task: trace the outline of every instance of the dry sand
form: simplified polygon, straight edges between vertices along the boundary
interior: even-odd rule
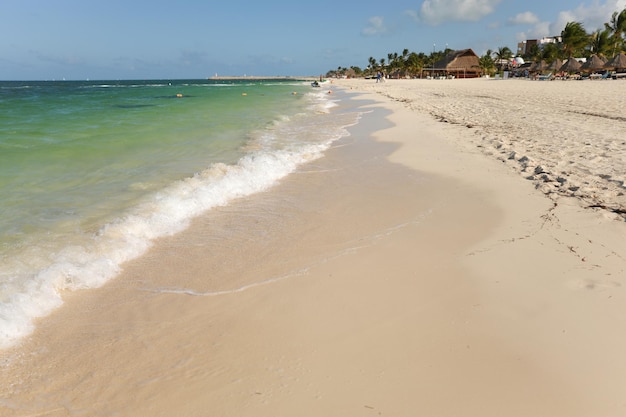
[[[362,80],[340,80],[332,84],[375,102],[359,126],[324,158],[306,166],[271,191],[241,201],[198,219],[188,231],[162,241],[146,256],[128,264],[122,276],[102,289],[67,296],[66,306],[40,322],[38,332],[17,351],[6,353],[0,375],[0,416],[478,416],[626,416],[626,322],[626,225],[623,220],[626,122],[624,117],[626,81],[552,82],[473,80],[390,80],[383,84]]]

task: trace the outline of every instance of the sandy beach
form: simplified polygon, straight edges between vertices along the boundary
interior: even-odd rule
[[[101,289],[67,294],[64,307],[39,322],[37,331],[17,349],[0,353],[0,416],[318,416],[609,417],[626,415],[626,216],[626,81],[536,81],[482,80],[338,80],[322,88],[354,96],[369,113],[321,159],[307,165],[269,191],[239,201],[198,218],[187,231],[160,241],[148,254],[127,264],[122,275]]]

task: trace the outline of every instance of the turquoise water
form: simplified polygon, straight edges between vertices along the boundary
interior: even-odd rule
[[[301,164],[321,156],[332,142],[347,134],[345,127],[356,123],[358,114],[333,111],[340,99],[323,89],[312,89],[308,83],[295,81],[236,81],[190,80],[150,81],[64,82],[0,82],[0,282],[0,348],[10,346],[33,330],[33,319],[47,314],[62,304],[59,291],[98,287],[116,276],[121,264],[144,253],[154,239],[183,230],[192,218],[239,197],[266,190]]]

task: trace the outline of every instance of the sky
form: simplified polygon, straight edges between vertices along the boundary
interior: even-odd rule
[[[201,79],[216,75],[251,76],[315,76],[340,67],[367,67],[369,58],[387,58],[387,54],[404,51],[430,53],[435,50],[472,48],[477,55],[506,46],[515,53],[519,41],[559,35],[568,21],[582,22],[588,33],[604,27],[613,12],[626,9],[626,0],[392,0],[318,0],[311,2],[292,0],[225,0],[0,0],[0,80],[36,80]]]

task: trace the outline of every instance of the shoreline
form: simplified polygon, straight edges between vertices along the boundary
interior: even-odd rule
[[[241,76],[237,76],[227,75],[225,76],[211,76],[206,78],[209,80],[252,80],[256,81],[263,80],[283,80],[306,81],[310,81],[317,80],[321,77],[311,76],[246,76],[248,75]]]
[[[440,123],[425,109],[410,108],[405,100],[423,93],[419,88],[377,93],[369,85],[340,81],[335,86],[354,94],[362,107],[373,109],[325,157],[305,166],[270,191],[244,199],[196,219],[189,231],[161,240],[149,254],[126,265],[123,276],[99,290],[69,296],[64,309],[41,321],[38,332],[25,346],[30,354],[14,359],[24,366],[11,372],[1,369],[0,404],[8,416],[77,414],[138,416],[203,415],[209,410],[216,416],[360,415],[515,416],[543,415],[575,417],[622,415],[626,338],[619,331],[625,323],[623,281],[626,261],[621,251],[626,234],[625,225],[602,212],[583,209],[571,199],[550,200],[505,163],[489,156],[473,143],[476,131],[455,123]]]

